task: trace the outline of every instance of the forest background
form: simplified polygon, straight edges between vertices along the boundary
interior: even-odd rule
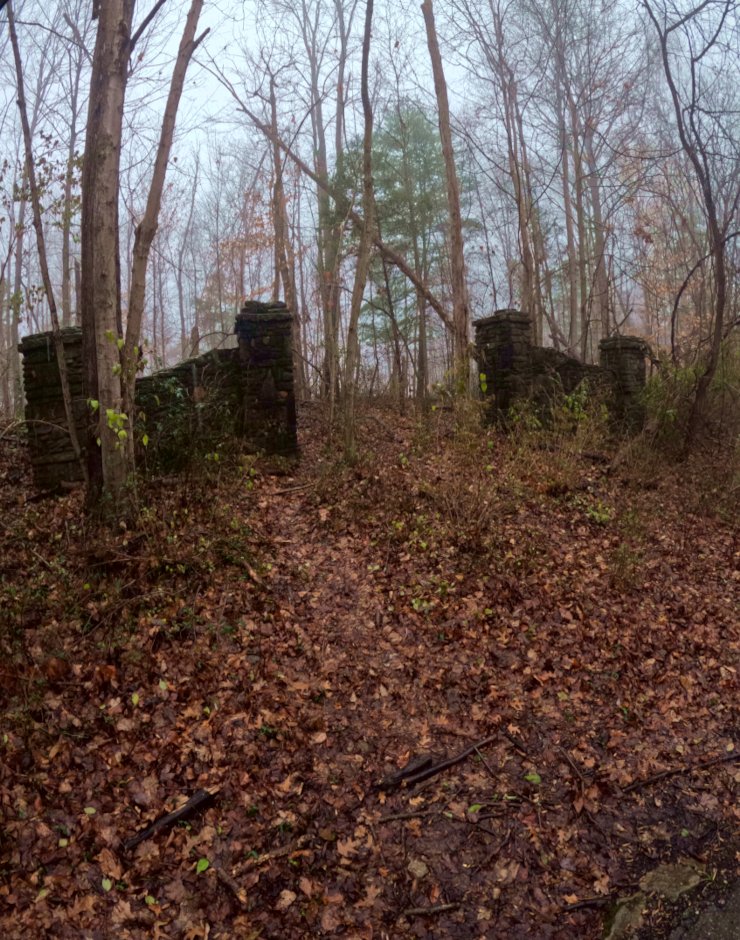
[[[358,361],[351,359],[350,308],[360,246],[364,125],[360,80],[364,7],[352,0],[205,4],[200,25],[210,30],[189,66],[148,266],[142,328],[147,368],[153,369],[231,341],[234,317],[245,299],[285,299],[298,316],[294,339],[298,398],[331,397],[355,381],[361,391],[424,402],[434,387],[448,382],[453,362],[454,241],[424,20],[416,3],[376,4],[368,60],[368,93],[372,124],[372,172],[375,243],[361,300]],[[598,357],[598,341],[618,331],[645,337],[657,359],[688,370],[682,379],[691,391],[703,366],[737,325],[737,226],[740,137],[737,126],[738,27],[736,4],[711,0],[695,7],[623,2],[450,0],[434,10],[449,94],[464,247],[466,320],[509,306],[530,312],[536,340],[588,361]],[[77,323],[80,315],[80,186],[94,29],[90,4],[81,0],[42,4],[30,0],[14,5],[50,273],[62,325]],[[23,403],[17,344],[21,335],[50,328],[49,312],[33,232],[13,59],[4,27],[0,244],[0,411],[17,414]],[[183,8],[160,3],[129,64],[120,175],[122,306],[128,306],[136,229],[143,218]],[[723,281],[722,310],[718,313],[719,275]]]

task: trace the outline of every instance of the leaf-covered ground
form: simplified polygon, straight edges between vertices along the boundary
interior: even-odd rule
[[[331,458],[310,412],[303,415],[302,461],[289,470],[254,463],[149,484],[141,491],[141,517],[131,529],[106,535],[85,526],[79,494],[34,502],[21,446],[1,442],[0,637],[3,705],[0,733],[0,926],[9,938],[290,938],[332,936],[359,938],[597,938],[612,901],[633,892],[642,874],[662,861],[698,861],[707,881],[733,874],[738,860],[740,548],[730,488],[693,480],[687,467],[656,477],[643,470],[606,473],[605,464],[560,442],[449,433],[437,416],[426,431],[396,417],[366,416],[364,457],[351,469]],[[203,788],[216,794],[213,806],[126,851],[122,843]],[[433,763],[469,754],[415,786],[377,786],[411,761],[431,756]],[[653,936],[662,928],[658,904]]]

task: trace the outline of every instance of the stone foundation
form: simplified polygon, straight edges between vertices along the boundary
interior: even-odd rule
[[[195,451],[218,453],[228,441],[238,438],[251,450],[287,456],[297,454],[296,410],[293,383],[292,342],[292,315],[283,304],[263,304],[248,302],[236,319],[237,349],[216,350],[136,380],[137,422],[135,430],[138,442],[146,435],[149,444],[139,447],[140,462],[149,469],[169,472],[183,468]],[[66,483],[80,482],[81,476],[69,439],[52,336],[51,332],[25,337],[19,347],[22,355],[29,445],[35,485],[42,490],[57,490]],[[84,384],[82,361],[82,330],[71,327],[62,331],[80,445],[86,447],[88,423],[92,420]]]
[[[637,337],[611,337],[600,342],[600,362],[598,366],[583,363],[554,349],[532,345],[531,317],[516,310],[506,309],[474,322],[480,370],[486,377],[487,413],[490,421],[507,421],[513,405],[530,401],[543,414],[558,394],[571,394],[584,380],[605,390],[615,423],[622,428],[634,432],[640,429],[644,420],[642,393],[646,383],[645,342]]]

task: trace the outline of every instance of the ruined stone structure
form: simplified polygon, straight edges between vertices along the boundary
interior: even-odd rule
[[[79,465],[75,457],[69,437],[52,332],[24,337],[19,347],[23,362],[23,376],[26,402],[25,417],[28,424],[28,438],[35,485],[43,489],[57,489],[64,483],[76,482],[81,478]],[[84,438],[90,414],[84,387],[82,353],[82,334],[78,327],[69,327],[61,330],[76,426],[80,443],[84,447]]]
[[[248,301],[236,319],[237,349],[215,350],[136,380],[136,398],[139,411],[135,431],[138,441],[148,438],[147,446],[140,449],[141,463],[152,469],[170,471],[182,468],[194,453],[218,453],[230,438],[238,437],[252,450],[291,457],[297,452],[296,422],[292,354],[292,315],[282,303],[265,304]],[[21,344],[29,444],[35,484],[41,489],[52,490],[81,479],[67,431],[59,376],[51,332],[25,337]],[[79,440],[84,448],[91,416],[84,384],[81,329],[73,328],[62,330]]]
[[[558,393],[569,395],[584,381],[605,391],[615,422],[627,430],[637,431],[645,418],[641,394],[646,381],[645,357],[646,343],[638,337],[616,336],[600,341],[600,365],[585,364],[554,349],[536,346],[532,342],[531,320],[527,314],[507,308],[474,323],[480,372],[486,376],[485,384],[489,419],[493,421],[505,420],[514,404],[529,401],[543,411]]]

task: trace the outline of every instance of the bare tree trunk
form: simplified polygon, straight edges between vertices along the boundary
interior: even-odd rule
[[[405,415],[405,386],[403,380],[403,374],[401,350],[401,336],[394,307],[387,262],[383,258],[382,263],[386,294],[388,301],[388,311],[391,322],[392,335],[393,365],[392,375],[394,375],[397,383],[397,387],[399,411],[401,415]]]
[[[569,145],[562,85],[564,71],[562,47],[562,37],[558,30],[557,69],[556,87],[557,95],[557,111],[559,127],[563,200],[566,234],[566,250],[568,273],[567,279],[568,287],[568,350],[574,355],[578,345],[579,332],[578,299],[578,265],[574,229],[569,162]]]
[[[180,326],[180,350],[181,358],[185,358],[190,354],[189,345],[193,342],[188,335],[185,311],[185,294],[184,281],[185,255],[192,232],[192,228],[198,184],[199,159],[196,155],[195,174],[192,187],[188,218],[178,252],[177,258],[176,279],[178,295],[178,307]]]
[[[13,7],[12,3],[8,3],[7,12],[9,30],[16,71],[18,102],[24,139],[26,170],[30,192],[34,226],[36,233],[37,247],[43,282],[51,317],[54,345],[68,431],[72,448],[83,475],[83,479],[87,479],[86,468],[79,443],[67,370],[66,358],[54,294],[48,267],[39,193],[37,187],[30,125],[26,105],[22,66],[16,31]]]
[[[575,103],[569,89],[569,107],[571,122],[571,137],[573,144],[574,170],[578,243],[578,267],[580,302],[580,345],[581,359],[586,362],[589,357],[590,335],[590,310],[591,300],[588,285],[588,239],[585,212],[585,203],[583,165],[581,146],[580,124]]]
[[[433,9],[431,0],[424,0],[421,7],[424,18],[438,106],[439,130],[446,173],[448,208],[450,228],[450,255],[453,304],[453,331],[454,385],[457,391],[467,392],[469,377],[469,321],[463,245],[459,187],[455,165],[446,82],[436,31]]]
[[[274,234],[274,276],[273,299],[278,301],[280,293],[280,282],[282,282],[286,304],[293,314],[293,328],[292,332],[294,363],[295,393],[299,400],[305,398],[306,388],[305,365],[303,356],[294,263],[289,260],[288,230],[289,226],[283,180],[283,169],[282,158],[278,144],[277,103],[274,76],[270,75],[270,103],[271,123],[274,134],[271,143],[274,181],[272,206]]]
[[[153,172],[144,215],[136,229],[134,245],[126,334],[122,360],[124,409],[132,424],[135,405],[134,393],[146,288],[146,271],[152,242],[156,233],[168,162],[173,140],[177,113],[188,66],[194,52],[208,31],[196,39],[195,35],[204,0],[192,0],[186,20],[171,80]],[[133,465],[133,434],[127,438],[130,465]]]
[[[62,222],[62,326],[70,326],[73,318],[72,301],[72,290],[74,271],[71,246],[72,240],[72,232],[73,202],[72,197],[74,174],[75,152],[78,134],[78,103],[84,55],[85,51],[82,38],[75,24],[68,18],[67,23],[71,26],[78,47],[75,52],[76,60],[70,66],[72,73],[69,104],[70,114],[69,137],[63,195]]]
[[[124,98],[128,75],[131,27],[135,0],[108,0],[97,8],[99,20],[93,60],[82,183],[81,278],[81,310],[88,393],[97,403],[97,428],[88,444],[88,465],[89,473],[88,504],[90,508],[103,508],[109,514],[127,513],[126,484],[133,467],[127,458],[131,451],[122,444],[128,434],[122,402],[121,364],[119,348],[122,343],[118,207],[120,158]],[[100,502],[104,493],[109,503],[105,508]]]
[[[23,280],[22,276],[25,235],[25,228],[27,176],[25,161],[24,162],[19,201],[18,218],[14,220],[15,241],[13,260],[14,264],[13,285],[12,293],[9,300],[10,315],[11,370],[14,405],[16,412],[22,407],[23,399],[23,388],[19,356],[17,351],[20,337],[19,332],[22,297]]]
[[[589,187],[593,217],[595,265],[594,281],[595,318],[600,330],[600,338],[607,337],[610,331],[609,300],[609,284],[606,253],[606,239],[597,166],[593,143],[594,127],[589,124],[584,137],[584,148],[589,174]]]
[[[372,151],[373,117],[369,91],[368,73],[373,9],[373,0],[367,0],[364,35],[362,48],[361,91],[364,120],[363,149],[363,212],[364,222],[361,234],[351,301],[350,316],[347,339],[347,352],[345,372],[344,444],[346,458],[351,461],[356,459],[355,397],[360,355],[358,329],[363,297],[369,271],[372,252],[374,220],[375,213],[372,171]]]

